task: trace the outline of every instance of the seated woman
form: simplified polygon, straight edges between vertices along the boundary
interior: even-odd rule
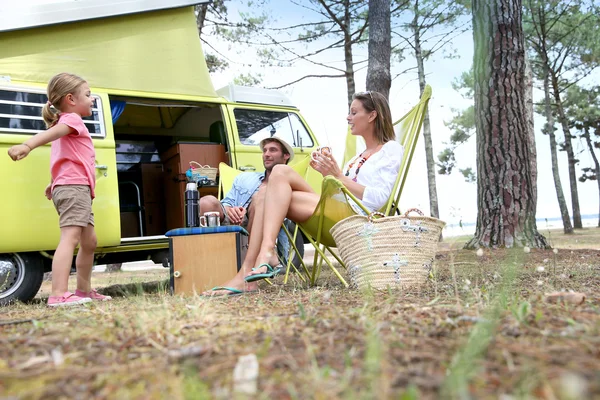
[[[354,95],[347,120],[353,135],[362,136],[366,144],[366,149],[355,157],[341,170],[331,155],[316,154],[316,161],[311,161],[311,166],[324,176],[331,175],[336,178],[370,210],[378,210],[385,204],[391,194],[402,160],[403,148],[395,139],[390,110],[386,97],[377,92],[363,92]],[[274,276],[278,271],[274,269],[279,263],[275,250],[275,242],[284,218],[301,223],[307,221],[316,210],[320,197],[299,174],[287,165],[277,165],[273,169],[265,190],[259,192],[256,196],[254,224],[248,250],[241,269],[233,279],[224,285],[203,293],[207,295],[232,295],[256,290],[258,286],[256,280],[261,279],[266,274]],[[252,276],[258,274],[262,277],[256,279]]]

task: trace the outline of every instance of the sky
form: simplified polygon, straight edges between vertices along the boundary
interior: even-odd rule
[[[328,144],[332,146],[337,159],[341,159],[347,127],[346,116],[348,111],[346,85],[344,78],[312,78],[282,89],[299,108],[321,144]],[[425,64],[428,84],[432,85],[433,93],[429,106],[433,144],[435,157],[442,150],[451,133],[444,123],[452,118],[452,109],[465,109],[470,103],[452,88],[451,83],[471,66],[473,55],[473,34],[469,31],[451,41],[460,58],[445,59],[440,52]],[[264,87],[275,87],[294,80],[305,75],[324,71],[306,62],[299,62],[289,67],[264,67],[237,60],[253,60],[252,56],[246,53],[242,56],[236,54],[235,44],[230,50],[228,44],[222,43],[218,50],[230,56],[230,68],[224,72],[213,74],[212,78],[216,88],[226,85],[236,76],[249,71],[262,74]],[[449,176],[436,175],[440,218],[450,223],[475,223],[477,214],[476,183],[466,183],[458,171]],[[549,139],[539,131],[546,120],[536,115],[535,122],[538,171],[538,193],[537,218],[552,218],[560,216],[551,170]],[[416,207],[429,214],[429,203],[425,157],[424,142],[420,139],[411,165],[407,182],[401,200],[401,208]],[[399,118],[419,100],[419,89],[415,71],[394,79],[390,92],[390,103],[394,120]],[[272,27],[280,27],[315,20],[314,14],[306,9],[291,6],[287,1],[278,1],[271,11],[276,20]],[[578,183],[581,214],[598,214],[598,191],[596,182]],[[475,138],[455,152],[461,167],[471,166],[475,170]],[[570,196],[566,154],[559,151],[559,165],[563,190],[570,208]],[[323,55],[319,61],[343,67],[343,55],[340,49],[339,53]],[[414,58],[407,54],[407,60],[401,64],[392,66],[392,76],[414,65]],[[366,68],[357,72],[355,76],[357,92],[365,90]],[[229,15],[233,18],[238,10],[246,10],[235,5],[243,2],[233,1],[229,3]],[[367,57],[367,47],[354,50],[355,60]],[[593,166],[591,158],[586,152],[580,157],[582,166]],[[574,143],[575,152],[585,150],[584,143],[576,139]],[[544,96],[540,90],[534,90],[534,101],[539,101]],[[591,81],[597,84],[600,79],[597,73]],[[220,43],[210,37],[211,43]],[[597,219],[589,222],[597,224]]]
[[[343,78],[312,78],[281,89],[297,106],[321,144],[332,146],[337,159],[341,161],[347,129],[346,117],[348,112],[346,84]],[[453,114],[452,109],[465,109],[470,101],[465,99],[451,87],[451,83],[471,66],[473,55],[473,43],[471,31],[453,39],[451,45],[460,57],[450,59],[444,58],[440,52],[425,64],[428,84],[432,85],[433,93],[429,106],[434,152],[435,157],[442,150],[451,133],[444,122],[450,120]],[[254,53],[250,50],[242,51],[246,46],[237,46],[209,36],[210,43],[229,59],[230,66],[226,71],[211,74],[215,89],[228,85],[236,76],[249,72],[263,75],[262,87],[273,87],[285,84],[308,74],[328,72],[306,62],[297,62],[290,66],[265,67],[258,64]],[[449,223],[474,223],[477,219],[476,184],[465,182],[460,174],[454,173],[449,176],[436,175],[438,198],[441,218]],[[535,120],[538,169],[538,193],[537,218],[552,218],[560,216],[551,170],[549,144],[548,138],[539,132],[545,120],[537,115]],[[401,208],[417,207],[429,215],[429,204],[426,167],[423,140],[419,140],[401,200]],[[415,72],[401,75],[393,80],[390,92],[390,102],[393,119],[398,119],[418,102],[419,90]],[[274,28],[315,20],[315,14],[305,7],[292,5],[288,0],[271,1],[272,8],[264,8],[272,17],[270,26]],[[595,182],[578,183],[581,214],[598,214],[598,190]],[[475,144],[473,140],[455,152],[461,167],[475,167]],[[570,196],[566,154],[560,151],[559,160],[563,190],[570,208]],[[318,60],[327,64],[344,67],[342,50],[321,55]],[[243,5],[246,1],[232,0],[227,2],[230,18],[235,20],[239,12],[249,12]],[[408,53],[403,64],[392,66],[392,76],[414,65],[414,59]],[[357,92],[365,90],[366,68],[357,71],[355,76]],[[367,48],[354,48],[355,60],[367,59]],[[21,0],[20,6],[54,2],[63,0]],[[585,152],[581,157],[581,166],[592,166],[590,156]],[[577,152],[585,149],[583,141],[575,140],[574,147]],[[16,4],[8,0],[0,0],[0,8]],[[600,74],[596,73],[588,81],[597,84],[600,80]],[[543,94],[538,89],[534,93],[534,99],[539,100]],[[299,0],[299,4],[307,4],[307,0]],[[595,226],[598,220],[588,221]]]

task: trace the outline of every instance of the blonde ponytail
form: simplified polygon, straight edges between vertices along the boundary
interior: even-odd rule
[[[43,106],[42,115],[48,129],[53,126],[59,121],[60,108],[65,96],[69,94],[75,94],[82,84],[87,83],[84,79],[76,75],[68,73],[60,73],[51,78],[48,84],[47,90],[48,102]]]
[[[43,106],[42,111],[42,116],[46,125],[47,129],[53,126],[58,122],[59,118],[59,114],[56,109],[48,102]]]

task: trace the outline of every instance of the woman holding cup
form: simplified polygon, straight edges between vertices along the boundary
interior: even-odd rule
[[[395,139],[390,109],[386,98],[379,92],[370,92],[355,93],[347,118],[351,134],[365,138],[366,149],[352,159],[341,170],[334,158],[330,147],[321,147],[311,154],[311,167],[325,176],[330,175],[340,180],[352,194],[359,198],[365,207],[371,210],[379,210],[389,198],[399,170],[404,149]],[[300,223],[307,221],[314,213],[320,198],[303,178],[287,165],[276,165],[273,169],[266,187],[262,194],[256,196],[254,224],[245,260],[238,274],[229,282],[222,286],[229,288],[219,291],[208,291],[205,295],[231,295],[257,290],[257,280],[273,277],[279,273],[275,242],[282,223],[285,218]]]

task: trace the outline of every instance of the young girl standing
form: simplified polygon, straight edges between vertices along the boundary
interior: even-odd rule
[[[112,298],[100,294],[91,288],[91,276],[97,239],[94,229],[94,219],[92,209],[95,184],[95,152],[90,134],[81,117],[92,115],[93,101],[88,83],[78,76],[62,72],[51,79],[47,88],[48,102],[43,106],[42,115],[48,129],[39,133],[21,144],[10,148],[8,154],[15,162],[24,158],[34,149],[51,142],[51,157],[50,161],[51,181],[45,190],[46,197],[52,200],[59,215],[60,241],[53,258],[52,267],[52,293],[48,300],[48,306],[66,306],[87,303],[93,300],[106,301]],[[79,250],[76,258],[77,280],[77,289],[74,294],[68,291],[68,282],[74,251],[79,243]]]

